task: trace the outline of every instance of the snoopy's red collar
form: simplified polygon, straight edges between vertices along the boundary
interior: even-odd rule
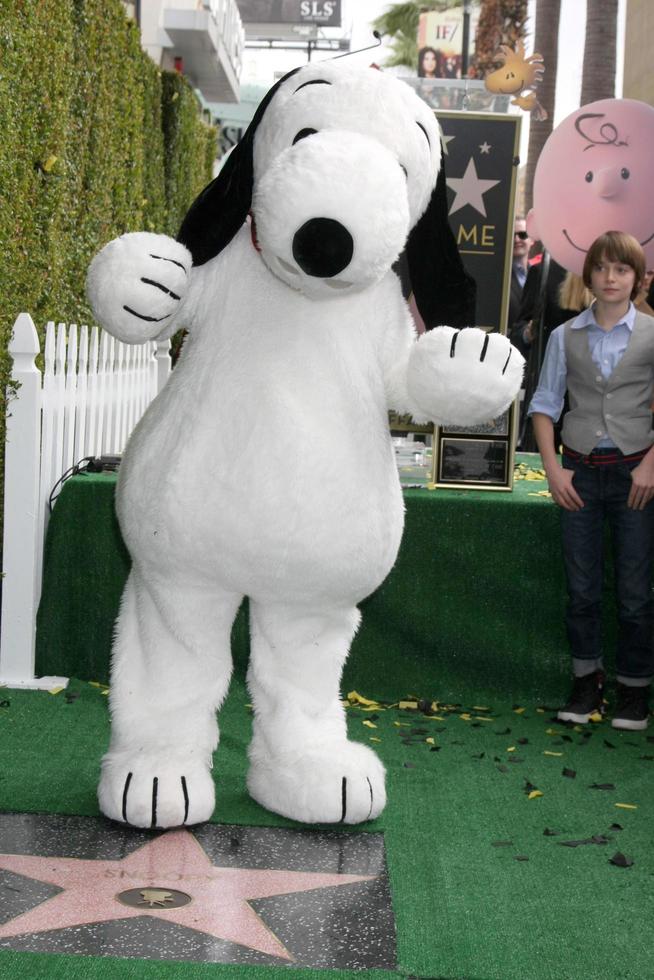
[[[258,242],[256,231],[256,224],[254,216],[250,210],[249,214],[250,222],[250,227],[251,237],[252,243],[257,252],[261,252],[261,248]]]

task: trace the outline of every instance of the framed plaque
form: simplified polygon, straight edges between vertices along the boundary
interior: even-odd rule
[[[432,485],[436,487],[480,489],[507,491],[512,490],[515,452],[515,440],[518,401],[516,400],[501,416],[486,423],[470,427],[449,426],[436,428],[434,435]]]

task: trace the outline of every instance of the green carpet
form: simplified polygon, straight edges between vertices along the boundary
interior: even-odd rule
[[[563,622],[565,583],[560,553],[557,508],[547,496],[545,481],[518,480],[512,493],[484,491],[414,490],[405,491],[406,517],[403,541],[395,567],[380,588],[361,605],[363,619],[346,666],[345,684],[360,688],[374,682],[379,696],[393,697],[400,688],[426,685],[454,697],[463,682],[468,690],[491,689],[500,697],[556,698],[567,681],[569,665]],[[37,673],[108,681],[112,630],[130,563],[114,516],[115,475],[82,475],[67,482],[54,508],[46,542],[43,593],[37,621]],[[243,670],[248,650],[247,619],[243,610],[235,626],[233,647],[236,664]],[[611,562],[606,561],[607,663],[610,667],[614,634]],[[540,457],[521,455],[532,467],[540,464]]]
[[[553,710],[530,700],[518,705],[477,693],[461,695],[461,706],[437,706],[435,718],[410,708],[348,708],[351,736],[374,746],[387,765],[389,803],[383,815],[364,829],[384,832],[397,927],[399,975],[477,980],[652,978],[651,907],[654,885],[654,735],[613,732],[606,720],[584,731],[552,722]],[[107,699],[100,688],[76,680],[61,694],[0,690],[0,809],[95,815],[99,759],[108,741]],[[0,977],[109,978],[234,976],[238,980],[272,978],[288,969],[161,963],[1,952]],[[245,751],[251,726],[247,692],[237,676],[221,715],[222,740],[215,759],[219,822],[265,826],[294,826],[257,806],[245,793]],[[399,697],[442,698],[440,690],[397,691]],[[347,977],[355,973],[299,970],[293,976]],[[631,867],[613,866],[609,860],[619,851],[634,860]],[[601,834],[609,842],[562,846],[563,841],[587,840]]]

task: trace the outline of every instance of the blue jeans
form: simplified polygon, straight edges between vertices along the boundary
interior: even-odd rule
[[[563,468],[574,471],[573,486],[586,505],[579,511],[561,510],[562,539],[569,598],[566,614],[566,627],[573,657],[590,660],[601,658],[601,600],[602,596],[604,519],[608,520],[611,534],[618,614],[618,643],[616,655],[616,673],[626,678],[645,678],[654,675],[652,579],[652,558],[654,542],[654,500],[641,511],[628,508],[626,503],[631,486],[631,471],[638,462],[592,465],[563,454]]]

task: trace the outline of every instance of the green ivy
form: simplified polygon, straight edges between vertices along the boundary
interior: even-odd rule
[[[23,310],[31,314],[42,338],[46,321],[91,322],[91,313],[85,295],[86,270],[94,254],[109,240],[127,231],[148,230],[175,235],[190,203],[211,178],[217,132],[203,120],[199,102],[188,82],[180,74],[161,72],[141,48],[138,26],[126,18],[121,0],[0,0],[0,248],[3,258],[0,268],[0,390],[4,405],[0,417],[0,475],[4,472],[5,392],[11,383],[8,345],[15,316]]]

